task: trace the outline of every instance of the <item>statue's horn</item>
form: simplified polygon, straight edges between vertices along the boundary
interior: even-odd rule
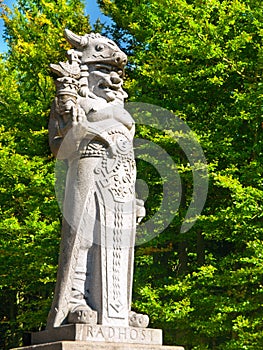
[[[75,47],[81,49],[79,48],[83,48],[86,46],[87,46],[89,41],[87,36],[80,36],[75,34],[71,31],[67,29],[65,29],[64,32],[65,37],[69,43]]]

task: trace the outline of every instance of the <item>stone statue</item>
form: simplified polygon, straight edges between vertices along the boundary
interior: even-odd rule
[[[133,327],[148,327],[148,315],[137,314],[131,311],[131,295],[133,274],[134,248],[136,225],[144,215],[143,202],[135,197],[136,170],[133,149],[134,123],[133,119],[123,106],[127,94],[122,90],[124,67],[128,59],[114,42],[98,34],[92,33],[81,37],[65,29],[65,37],[74,48],[67,52],[68,61],[50,65],[51,69],[58,77],[56,81],[57,93],[51,111],[49,126],[50,147],[55,156],[66,161],[68,166],[63,208],[62,236],[57,281],[53,303],[48,317],[47,330],[66,324],[79,323],[94,325]]]

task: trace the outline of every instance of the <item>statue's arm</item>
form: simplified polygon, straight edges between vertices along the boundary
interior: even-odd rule
[[[68,114],[66,120],[62,115],[58,113],[57,105],[57,101],[55,100],[52,106],[50,115],[49,126],[49,142],[51,150],[55,157],[59,159],[68,159],[77,154],[81,142],[84,138],[90,141],[95,138],[103,142],[109,149],[111,156],[115,156],[115,146],[105,129],[105,125],[102,121],[96,122],[89,122],[86,117],[84,110],[80,106],[72,107],[70,114]]]
[[[63,137],[60,129],[59,122],[59,116],[56,112],[56,101],[54,101],[51,108],[49,123],[48,127],[49,135],[49,143],[51,151],[56,158],[60,147],[63,140]]]

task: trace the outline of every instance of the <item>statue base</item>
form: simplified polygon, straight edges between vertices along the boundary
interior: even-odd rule
[[[103,343],[99,342],[72,341],[71,341],[61,341],[57,342],[35,345],[13,349],[11,350],[184,350],[184,348],[179,346],[172,346],[154,345],[138,344],[116,343],[111,343],[107,342]]]
[[[162,330],[158,329],[127,327],[79,324],[70,324],[55,328],[33,333],[31,335],[31,346],[27,346],[11,350],[184,350],[184,348],[179,346],[162,346]]]
[[[114,343],[137,344],[141,344],[162,345],[162,330],[158,329],[112,326],[93,325],[81,324],[69,324],[63,326],[34,333],[31,334],[31,345],[40,344],[58,341],[76,341],[101,342]]]

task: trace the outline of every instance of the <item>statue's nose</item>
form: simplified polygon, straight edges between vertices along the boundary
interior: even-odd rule
[[[126,54],[125,54],[122,52],[114,52],[112,56],[116,64],[121,67],[121,66],[124,67],[127,63],[127,58]]]
[[[113,84],[117,84],[121,83],[122,80],[121,79],[119,75],[115,72],[111,72],[110,77],[110,79]]]

